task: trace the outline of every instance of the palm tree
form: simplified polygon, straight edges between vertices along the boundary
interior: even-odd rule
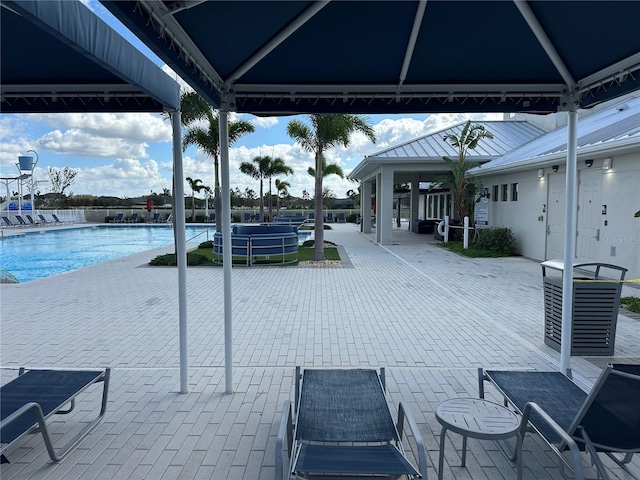
[[[471,125],[471,120],[468,120],[464,126],[459,136],[452,134],[444,135],[443,140],[449,143],[458,150],[458,160],[452,160],[448,157],[443,157],[443,159],[450,169],[452,178],[444,179],[451,182],[453,188],[454,198],[454,205],[460,221],[466,216],[470,216],[470,224],[473,225],[473,216],[475,196],[475,192],[482,189],[481,183],[474,177],[467,174],[469,170],[480,165],[480,162],[467,162],[466,158],[468,151],[476,148],[482,138],[494,139],[493,135],[482,125]]]
[[[259,203],[260,218],[264,220],[264,195],[263,182],[267,176],[266,172],[268,171],[269,165],[271,162],[271,158],[267,156],[257,156],[251,161],[254,163],[248,162],[242,162],[239,167],[240,171],[259,181],[260,182]]]
[[[328,164],[325,157],[323,155],[322,160],[322,176],[325,177],[329,175],[334,174],[338,176],[342,179],[344,179],[344,173],[341,167],[337,164]],[[308,167],[308,174],[315,177],[315,167]]]
[[[275,185],[277,192],[277,216],[280,212],[280,200],[281,196],[284,197],[288,195],[288,188],[290,187],[290,183],[286,181],[282,181],[279,179],[275,179]]]
[[[272,160],[268,166],[266,173],[269,183],[269,218],[272,222],[273,217],[272,212],[272,200],[271,183],[271,179],[276,176],[289,174],[293,174],[293,169],[287,166],[282,159],[278,157]]]
[[[219,167],[220,148],[219,133],[219,116],[210,105],[198,94],[194,92],[186,92],[181,95],[182,126],[188,127],[183,136],[183,152],[190,145],[196,146],[214,160],[214,208],[216,212],[216,225],[217,231],[221,231],[220,225],[222,200],[220,194]],[[245,134],[254,132],[254,126],[248,121],[241,120],[237,121],[229,121],[228,132],[229,146],[234,143]],[[198,125],[192,125],[196,122],[205,122],[205,127]]]
[[[312,114],[308,116],[310,126],[301,121],[294,120],[289,123],[287,129],[288,135],[298,142],[303,149],[314,154],[315,158],[315,222],[314,233],[315,237],[314,260],[319,261],[324,260],[324,226],[322,221],[323,193],[323,180],[322,159],[325,151],[338,145],[348,146],[350,142],[350,135],[355,132],[363,132],[374,144],[376,140],[375,134],[371,126],[367,124],[367,119],[358,115],[340,114]]]
[[[186,177],[186,181],[187,181],[192,191],[192,197],[191,201],[192,211],[192,222],[195,222],[196,218],[195,211],[195,194],[200,192],[200,191],[209,189],[209,187],[205,186],[199,178],[193,179],[190,177]]]

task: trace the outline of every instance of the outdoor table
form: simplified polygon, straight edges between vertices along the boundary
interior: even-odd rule
[[[463,439],[462,460],[461,466],[465,468],[467,440],[468,437],[484,440],[503,440],[516,436],[516,448],[517,476],[518,480],[522,479],[522,440],[519,430],[520,422],[518,416],[513,412],[499,404],[478,398],[459,398],[442,401],[438,406],[435,413],[437,421],[443,426],[440,437],[440,446],[438,480],[442,480],[443,472],[444,452],[446,431],[450,430],[461,435]]]

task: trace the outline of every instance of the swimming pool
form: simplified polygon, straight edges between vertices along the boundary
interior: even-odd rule
[[[25,232],[25,235],[6,237],[0,242],[0,268],[13,274],[21,283],[69,271],[151,249],[173,244],[173,229],[167,225],[145,226],[109,226],[105,225],[57,230]],[[187,227],[186,240],[199,243],[213,238],[215,226],[206,227]]]
[[[173,244],[173,229],[166,225],[127,226],[115,225],[99,225],[58,230],[29,231],[25,230],[24,235],[5,237],[0,242],[0,268],[13,274],[20,283],[69,271],[151,249]],[[199,243],[212,239],[215,232],[215,226],[186,227],[186,241]],[[299,231],[299,244],[310,237],[311,231]]]

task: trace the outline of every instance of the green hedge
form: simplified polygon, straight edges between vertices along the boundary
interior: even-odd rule
[[[491,228],[478,229],[478,239],[474,246],[476,249],[485,250],[498,253],[502,255],[514,255],[516,252],[516,241],[511,229],[506,227],[491,227]]]

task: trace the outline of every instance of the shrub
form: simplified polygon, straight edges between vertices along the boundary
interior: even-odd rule
[[[200,249],[212,249],[213,247],[213,240],[207,240],[207,241],[200,243],[198,247]]]
[[[492,228],[480,229],[479,232],[479,237],[474,247],[481,250],[486,250],[498,253],[504,255],[512,255],[516,253],[516,241],[511,229],[506,227],[490,227]]]
[[[359,215],[357,214],[351,214],[346,217],[346,221],[349,223],[357,223]]]
[[[156,266],[176,266],[177,264],[175,254],[171,253],[157,256],[149,262],[149,265]],[[207,257],[198,253],[188,252],[187,255],[187,266],[194,266],[201,265],[208,262]]]
[[[638,297],[634,297],[630,296],[628,297],[621,297],[620,302],[630,311],[636,313],[640,313],[640,298]]]

